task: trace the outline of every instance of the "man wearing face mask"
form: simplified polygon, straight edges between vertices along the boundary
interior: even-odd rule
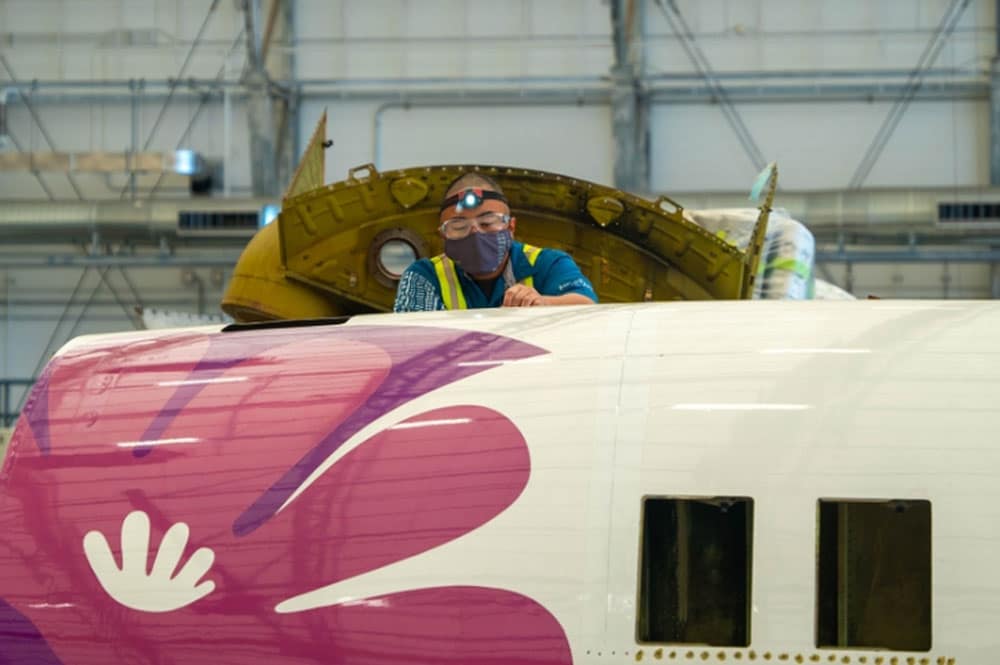
[[[474,308],[590,304],[598,301],[590,283],[567,254],[558,250],[533,247],[514,240],[515,220],[511,215],[508,203],[499,184],[487,176],[473,172],[462,175],[449,186],[441,206],[439,231],[445,243],[445,253],[430,259],[420,259],[407,268],[400,281],[394,307],[395,312]]]

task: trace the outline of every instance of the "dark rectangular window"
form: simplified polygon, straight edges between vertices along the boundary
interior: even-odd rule
[[[178,229],[182,231],[250,230],[256,231],[259,225],[259,213],[255,211],[204,211],[200,212],[190,211],[180,211],[178,215]]]
[[[969,203],[938,203],[938,216],[939,222],[965,222],[981,220],[992,223],[1000,221],[1000,204],[987,202],[973,202]]]
[[[646,498],[643,505],[641,567],[637,625],[638,641],[731,646],[748,646],[750,641],[750,616],[753,519],[753,500],[747,497],[714,497],[710,498]]]
[[[818,647],[850,647],[918,651],[926,651],[931,649],[931,505],[927,500],[819,500],[817,588],[817,630],[816,643]]]

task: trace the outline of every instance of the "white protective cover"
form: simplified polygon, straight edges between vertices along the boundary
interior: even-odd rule
[[[815,250],[815,241],[810,231],[800,222],[790,217],[785,209],[773,209],[770,214],[753,299],[787,299],[800,300],[813,298],[813,277]],[[747,249],[759,212],[758,208],[730,208],[726,209],[686,210],[685,215],[689,220],[699,225],[741,249]]]
[[[187,312],[167,310],[160,310],[153,308],[141,309],[140,315],[144,328],[152,330],[182,328],[207,325],[232,323],[232,319],[224,314],[200,314]]]
[[[815,282],[813,299],[820,300],[855,300],[857,298],[849,292],[831,283],[816,277]]]

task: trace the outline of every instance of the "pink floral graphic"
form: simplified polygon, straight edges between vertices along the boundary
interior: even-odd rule
[[[279,329],[205,335],[185,334],[113,348],[85,349],[59,357],[36,387],[11,443],[17,452],[0,472],[0,663],[173,663],[223,665],[229,663],[570,663],[571,657],[563,629],[547,609],[516,591],[474,585],[402,589],[387,595],[291,613],[276,613],[276,605],[297,595],[372,571],[446,544],[488,523],[517,499],[531,475],[528,447],[514,423],[490,407],[466,404],[432,408],[397,422],[392,410],[446,385],[501,364],[545,353],[541,349],[501,336],[430,328],[348,327],[339,328]],[[119,537],[126,516],[139,511],[149,517],[148,565],[153,565],[163,535],[180,522],[190,531],[181,563],[202,547],[212,551],[215,561],[202,579],[214,582],[211,592],[171,611],[138,611],[115,600],[100,583],[83,551],[85,534],[102,534],[119,565],[123,557]],[[385,415],[386,425],[360,442],[351,438]],[[327,469],[324,463],[349,441],[352,446]],[[141,608],[146,601],[140,593],[131,605]]]

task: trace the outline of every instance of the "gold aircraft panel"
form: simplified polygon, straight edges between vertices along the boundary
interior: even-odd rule
[[[778,173],[773,165],[759,176],[755,190],[768,189],[749,246],[743,251],[685,218],[681,206],[665,196],[652,202],[603,185],[556,174],[505,166],[446,165],[411,168],[380,173],[371,164],[352,169],[344,181],[317,187],[317,178],[322,178],[324,122],[322,118],[302,164],[286,194],[275,228],[265,227],[244,251],[223,301],[223,309],[239,320],[322,316],[391,310],[400,270],[383,264],[383,247],[390,243],[415,258],[428,258],[444,251],[438,231],[438,206],[450,182],[470,169],[489,175],[502,185],[517,223],[515,237],[532,245],[562,249],[571,255],[593,284],[601,302],[726,299],[750,298]]]
[[[530,244],[561,249],[570,254],[593,284],[602,302],[687,299],[737,299],[750,297],[770,202],[764,205],[751,246],[746,253],[683,217],[680,205],[665,197],[651,202],[605,186],[552,173],[500,166],[449,165],[413,168],[380,173],[371,164],[352,170],[346,180],[286,199],[278,221],[282,261],[288,276],[342,299],[378,310],[390,310],[395,294],[394,282],[379,278],[372,259],[382,242],[394,238],[405,240],[422,259],[444,251],[438,232],[438,205],[447,186],[461,174],[473,169],[495,178],[504,189],[517,222],[515,237]]]

